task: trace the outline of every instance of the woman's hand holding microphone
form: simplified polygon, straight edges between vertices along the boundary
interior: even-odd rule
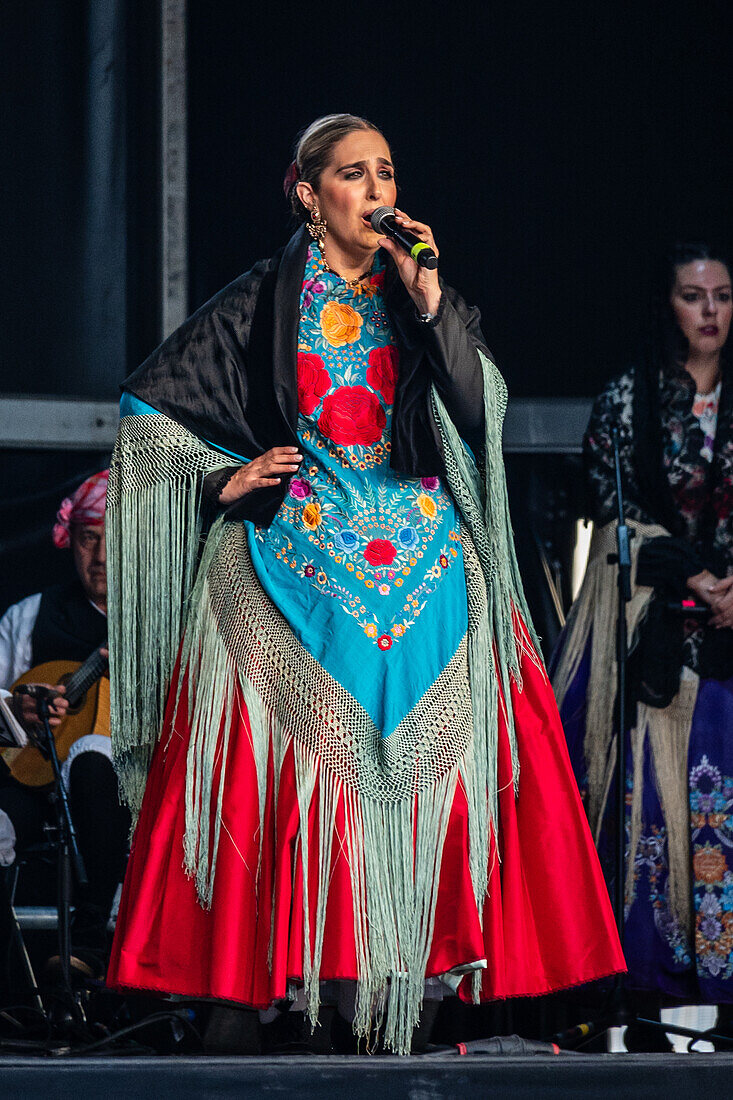
[[[431,270],[421,266],[400,245],[385,235],[379,242],[380,246],[391,255],[400,276],[419,314],[436,314],[440,303],[441,293],[437,269]],[[431,228],[427,225],[414,220],[402,211],[395,208],[395,219],[400,227],[412,233],[427,244],[438,257],[439,253]]]

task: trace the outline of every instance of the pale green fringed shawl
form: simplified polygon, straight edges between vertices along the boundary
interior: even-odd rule
[[[374,1018],[384,1026],[385,1042],[399,1052],[407,1052],[420,1009],[432,936],[444,839],[458,781],[466,788],[469,813],[470,869],[479,915],[487,894],[492,833],[499,845],[497,759],[500,704],[509,730],[515,788],[520,780],[510,690],[512,679],[521,687],[520,664],[523,651],[539,664],[537,641],[514,621],[514,608],[531,630],[514,553],[501,448],[506,389],[497,368],[479,351],[483,366],[486,431],[483,476],[478,471],[435,389],[431,399],[445,454],[448,484],[461,513],[469,615],[469,631],[441,676],[389,738],[384,739],[357,702],[304,650],[256,581],[242,524],[216,520],[200,555],[202,475],[225,464],[222,455],[161,414],[124,417],[111,463],[107,512],[113,748],[123,794],[137,816],[151,756],[159,736],[167,693],[181,641],[181,663],[188,673],[189,693],[176,704],[187,707],[191,735],[188,753],[184,866],[194,878],[202,905],[212,904],[229,733],[226,717],[239,695],[245,700],[250,721],[262,827],[269,764],[277,786],[285,753],[292,747],[301,824],[300,841],[304,887],[304,983],[311,1020],[318,1016],[320,964],[337,805],[343,800],[346,827],[345,848],[351,873],[358,965],[356,1032],[366,1035]],[[319,850],[309,851],[307,822],[316,802]],[[318,870],[318,897],[308,902],[308,868],[313,860]],[[478,997],[480,974],[474,975],[474,995]]]

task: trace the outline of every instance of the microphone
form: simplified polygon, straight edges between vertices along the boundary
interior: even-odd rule
[[[47,687],[41,684],[31,684],[19,684],[14,690],[14,694],[22,695],[26,695],[37,700],[42,700],[49,703],[61,694],[55,687]]]
[[[436,269],[438,265],[438,259],[432,248],[412,233],[401,227],[396,221],[394,207],[381,206],[372,213],[370,220],[374,231],[395,241],[415,260],[418,265],[430,270]]]
[[[711,608],[703,604],[699,604],[694,600],[689,600],[685,599],[677,602],[671,601],[667,602],[666,606],[668,610],[689,617],[702,619],[707,617],[711,612]]]

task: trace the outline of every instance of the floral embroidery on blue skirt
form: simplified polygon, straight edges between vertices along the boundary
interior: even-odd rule
[[[650,752],[645,749],[642,830],[634,865],[634,897],[626,909],[624,944],[631,987],[655,990],[691,1003],[733,1003],[733,737],[733,681],[701,679],[692,721],[688,757],[690,864],[694,942],[676,919],[669,904],[667,834],[655,785]],[[585,725],[585,696],[589,665],[587,652],[560,711],[571,757],[582,794],[587,784],[583,748]],[[612,789],[598,851],[611,892],[615,891],[613,860],[615,796]],[[626,776],[626,819],[627,859],[633,777],[630,768]]]

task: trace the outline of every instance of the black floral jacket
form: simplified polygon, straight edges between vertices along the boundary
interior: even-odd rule
[[[595,401],[584,440],[589,516],[600,527],[615,519],[617,509],[612,440],[613,427],[618,428],[626,518],[640,522],[660,524],[670,531],[669,540],[653,540],[657,545],[640,557],[637,583],[653,584],[660,603],[691,596],[684,579],[705,567],[721,578],[733,573],[733,379],[724,371],[712,462],[702,457],[703,433],[693,410],[696,383],[684,368],[664,373],[659,378],[658,405],[660,424],[646,423],[635,407],[635,390],[640,391],[639,369],[631,369],[610,382]],[[702,675],[733,676],[733,630],[718,631],[678,616],[681,632],[682,662]],[[663,624],[661,612],[659,628],[674,630],[674,623]],[[658,450],[648,446],[650,437],[658,440]]]

